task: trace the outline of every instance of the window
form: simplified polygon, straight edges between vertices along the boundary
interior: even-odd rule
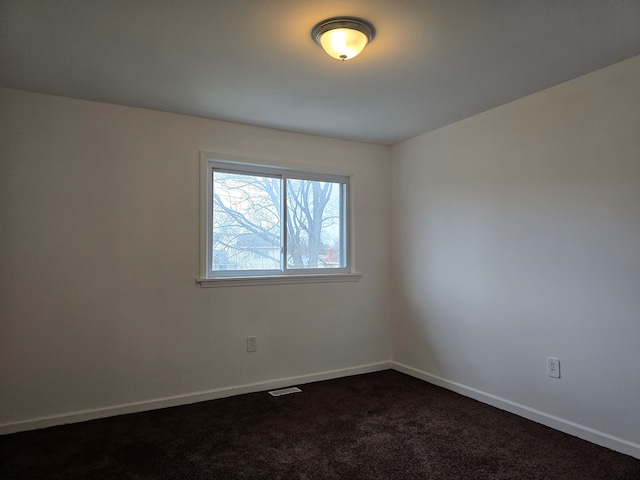
[[[210,158],[203,153],[202,164],[203,228],[202,243],[204,251],[201,284],[211,280],[290,278],[305,281],[326,281],[329,276],[333,278],[358,277],[349,274],[348,222],[349,176],[303,171]]]

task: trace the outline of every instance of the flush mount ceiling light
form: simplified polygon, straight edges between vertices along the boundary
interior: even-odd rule
[[[337,17],[325,20],[315,25],[311,32],[312,38],[332,57],[342,61],[351,59],[359,54],[368,43],[372,41],[375,35],[375,30],[372,24],[364,20],[353,17]]]

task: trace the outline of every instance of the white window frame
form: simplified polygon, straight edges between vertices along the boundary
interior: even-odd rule
[[[249,158],[203,151],[200,156],[201,197],[200,208],[200,275],[198,281],[202,287],[303,283],[346,282],[358,281],[361,275],[355,272],[353,261],[351,199],[351,175],[304,170],[287,166],[281,166],[281,162],[271,162],[266,160]],[[281,270],[246,270],[216,271],[212,270],[213,240],[213,170],[278,177],[282,179],[282,195],[285,200],[281,203]],[[286,259],[287,237],[285,215],[287,192],[287,178],[304,180],[333,182],[344,184],[341,194],[343,198],[343,209],[341,221],[341,248],[346,256],[344,267],[338,268],[311,268],[295,269],[288,267]]]

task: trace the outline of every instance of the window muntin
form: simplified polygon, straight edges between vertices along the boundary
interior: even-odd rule
[[[349,180],[347,176],[324,174],[213,160],[207,160],[207,177],[206,278],[269,276],[348,273],[347,242],[348,228],[348,194]]]

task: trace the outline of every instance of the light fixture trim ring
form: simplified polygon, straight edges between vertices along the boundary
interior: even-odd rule
[[[333,29],[344,28],[352,29],[362,33],[367,37],[368,41],[367,43],[371,42],[375,36],[375,28],[371,23],[363,19],[355,17],[333,17],[320,22],[314,26],[311,32],[311,36],[318,45],[322,45],[320,40],[323,34]]]

